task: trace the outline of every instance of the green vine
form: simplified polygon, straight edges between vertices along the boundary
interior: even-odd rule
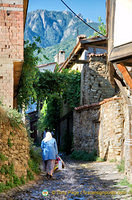
[[[0,183],[0,192],[2,192],[14,187],[24,184],[25,184],[25,180],[23,174],[20,178],[15,174],[14,169],[14,165],[12,164],[8,165],[2,165],[1,170],[0,168],[0,172],[3,176],[4,174],[7,179],[6,183]]]
[[[0,153],[0,161],[5,161],[9,159],[2,153]]]
[[[8,139],[8,146],[11,148],[13,145],[13,143],[11,143],[11,139],[9,137]]]
[[[38,122],[38,127],[40,131],[42,131],[46,128],[47,129],[52,129],[50,130],[56,129],[56,127],[59,121],[61,111],[63,108],[62,106],[63,102],[67,104],[70,109],[73,110],[75,106],[78,106],[80,101],[80,72],[65,70],[61,73],[57,72],[52,73],[52,72],[47,71],[44,73],[40,73],[40,77],[37,84],[36,88],[38,99],[43,102],[44,102],[43,107],[41,111],[40,118]]]

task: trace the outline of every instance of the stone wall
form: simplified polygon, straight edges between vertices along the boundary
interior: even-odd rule
[[[80,104],[82,105],[96,103],[103,100],[104,98],[108,98],[114,96],[115,94],[115,89],[113,89],[109,81],[109,77],[108,68],[106,61],[106,54],[89,54],[89,62],[88,64],[84,64],[83,69],[81,75],[81,100]]]
[[[126,101],[123,95],[122,96],[124,103],[123,110],[125,119],[124,122],[124,129],[125,145],[124,153],[125,155],[125,173],[127,176],[128,180],[132,183],[132,94],[128,93],[130,92],[125,88],[124,89],[126,90],[126,94],[129,94],[128,97],[128,98],[130,102],[128,103],[126,103]]]
[[[24,39],[23,41],[24,35],[24,21],[23,4],[23,0],[3,0],[0,4],[0,100],[9,107],[13,107],[14,86],[14,62],[21,62],[23,59],[23,53]]]
[[[95,148],[97,151],[99,156],[104,159],[109,160],[115,159],[119,161],[123,158],[124,154],[124,114],[122,108],[122,106],[123,102],[121,98],[111,98],[103,101],[97,104],[93,104],[88,106],[80,106],[75,112],[74,110],[73,121],[73,127],[74,145],[74,149],[88,152],[88,153],[93,151]]]
[[[23,175],[26,179],[28,166],[29,154],[29,145],[27,133],[25,128],[21,125],[20,124],[20,128],[15,128],[10,125],[10,122],[2,108],[0,106],[0,154],[6,156],[7,158],[7,160],[3,161],[0,159],[0,170],[3,165],[11,166],[9,165],[13,164],[14,165],[14,169],[17,176],[20,177]],[[6,181],[6,177],[0,173],[0,182],[4,182]]]

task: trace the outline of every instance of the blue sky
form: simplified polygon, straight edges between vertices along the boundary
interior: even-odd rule
[[[106,0],[64,0],[67,5],[76,13],[80,13],[82,14],[84,18],[88,18],[93,21],[98,21],[98,17],[101,16],[102,20],[106,23],[106,8],[105,4]],[[33,11],[39,9],[53,10],[58,11],[62,11],[67,10],[67,9],[61,1],[62,0],[29,0],[28,12]]]

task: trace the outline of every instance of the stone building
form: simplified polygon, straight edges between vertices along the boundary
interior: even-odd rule
[[[70,55],[63,64],[60,68],[59,71],[65,68],[69,68],[73,70],[79,70],[81,73],[81,94],[80,105],[86,105],[84,104],[90,105],[94,103],[98,103],[106,98],[112,97],[115,93],[115,89],[113,89],[109,81],[109,74],[107,64],[107,52],[106,50],[107,42],[105,38],[95,37],[88,39],[85,37],[79,37],[78,43],[76,45]],[[93,129],[92,125],[88,119],[90,119],[90,114],[89,117],[79,112],[74,111],[74,115],[69,108],[67,104],[64,104],[63,108],[63,112],[61,116],[60,127],[59,131],[60,129],[61,143],[64,136],[64,132],[68,134],[73,131],[74,143],[74,149],[79,150],[88,150],[90,144],[87,139],[89,137],[94,137]],[[99,120],[97,116],[96,117],[97,119],[92,120],[96,121],[95,126],[99,125]],[[87,126],[90,130],[85,131]],[[92,148],[94,148],[93,145],[95,143],[91,143]],[[99,128],[96,127],[96,133]],[[85,144],[85,138],[88,141]],[[90,136],[90,131],[91,133],[93,136]],[[97,115],[98,111],[97,112],[95,115]]]
[[[132,19],[132,11],[131,13],[132,5],[132,1],[128,0],[124,1],[114,0],[107,0],[107,24],[108,46],[108,56],[109,68],[111,79],[111,83],[119,88],[124,104],[122,108],[124,111],[125,120],[124,123],[124,135],[125,139],[124,143],[125,149],[124,155],[125,165],[125,172],[128,178],[132,183],[132,34],[132,30],[130,25],[129,27],[129,23],[122,23],[124,20],[124,22],[128,21]],[[123,14],[124,12],[123,18],[120,17],[122,12]]]
[[[0,4],[0,99],[3,103],[9,107],[16,107],[16,93],[21,73],[23,61],[24,57],[23,58],[24,42],[24,28],[27,10],[28,2],[28,0],[3,0]]]
[[[28,165],[29,155],[29,143],[27,133],[25,128],[22,124],[20,127],[14,127],[11,123],[12,118],[8,116],[8,111],[10,111],[9,107],[13,108],[17,107],[16,95],[21,74],[24,57],[24,29],[28,4],[28,0],[2,0],[0,3],[0,100],[7,108],[6,112],[1,106],[0,109],[0,156],[1,154],[0,163],[0,167],[1,171],[0,176],[0,183],[5,183],[9,181],[10,183],[11,178],[7,172],[2,173],[2,169],[6,168],[7,169],[12,168],[12,177],[14,172],[16,176],[26,178],[27,176],[27,170],[29,169]],[[16,111],[10,110],[14,112]]]

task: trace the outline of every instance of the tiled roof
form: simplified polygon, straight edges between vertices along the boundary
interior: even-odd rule
[[[113,98],[104,99],[103,101],[96,103],[90,104],[92,105],[85,105],[73,108],[77,111],[86,110],[90,108],[96,107],[111,101],[116,100],[123,99],[120,97],[111,97]]]

